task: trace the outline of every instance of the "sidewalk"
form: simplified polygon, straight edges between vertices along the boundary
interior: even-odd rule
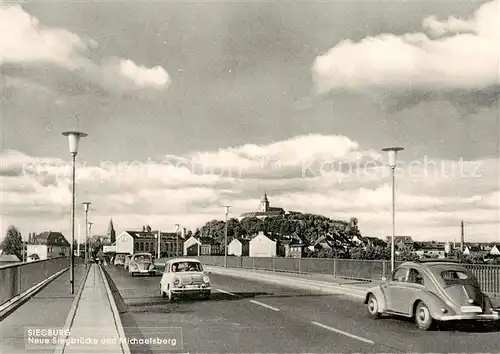
[[[74,298],[70,293],[69,272],[66,271],[46,286],[39,292],[0,322],[0,353],[5,354],[30,352],[26,349],[25,330],[32,328],[62,328],[65,322]],[[80,285],[85,271],[85,265],[77,265],[75,268],[75,295]]]
[[[73,322],[70,328],[71,334],[66,340],[67,345],[63,348],[62,353],[122,353],[124,352],[120,343],[120,335],[117,327],[104,281],[100,270],[99,265],[93,264],[88,275],[80,300],[78,304]]]

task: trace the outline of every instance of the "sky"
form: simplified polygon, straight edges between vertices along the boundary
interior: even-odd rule
[[[2,237],[9,225],[16,225],[26,237],[30,232],[61,231],[69,238],[71,231],[71,158],[63,131],[76,129],[89,135],[81,140],[76,162],[76,224],[84,224],[83,200],[92,202],[89,218],[96,233],[105,233],[111,216],[118,231],[151,225],[153,229],[174,230],[174,223],[193,230],[211,219],[224,219],[223,204],[231,204],[230,217],[257,210],[265,190],[272,206],[339,219],[358,218],[361,234],[383,238],[392,233],[391,205],[391,172],[383,147],[402,146],[396,169],[396,233],[420,240],[460,240],[460,220],[465,221],[466,240],[500,242],[500,109],[500,1],[342,1],[294,2],[235,1],[219,2],[154,1],[59,2],[42,1],[0,2],[0,123],[0,196]]]

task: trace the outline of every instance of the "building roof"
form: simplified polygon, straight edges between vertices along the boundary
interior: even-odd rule
[[[123,232],[125,232],[131,236],[135,239],[145,239],[147,240],[156,239],[157,235],[158,235],[158,231],[142,231],[126,230]],[[177,236],[181,237],[180,233],[172,232],[161,232],[161,239],[176,238]]]
[[[231,241],[231,242],[235,241],[239,241],[242,245],[246,245],[249,244],[249,240],[248,239],[240,238],[236,238]]]
[[[64,236],[59,232],[46,231],[40,234],[32,236],[29,244],[34,245],[60,246],[70,246],[70,244]]]
[[[257,217],[261,217],[266,216],[264,217],[277,216],[284,215],[285,213],[284,209],[280,208],[271,208],[270,206],[270,210],[266,212],[259,211],[253,212],[248,212],[241,214],[240,218]]]
[[[203,245],[217,245],[219,244],[214,238],[210,237],[201,237],[198,239],[202,244]]]
[[[259,231],[256,235],[254,235],[250,241],[251,241],[257,237],[258,236],[263,236],[271,240],[272,241],[276,241],[274,242],[278,241],[278,238],[276,236],[270,235],[266,235],[263,231]]]
[[[20,262],[20,259],[15,255],[6,254],[2,254],[1,256],[0,254],[0,262]]]

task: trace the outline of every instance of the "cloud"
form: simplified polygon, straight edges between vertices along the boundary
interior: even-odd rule
[[[268,192],[272,205],[309,213],[317,213],[338,219],[358,217],[362,233],[367,235],[383,237],[391,232],[391,181],[385,158],[373,149],[367,148],[344,136],[306,135],[264,145],[249,144],[212,151],[191,152],[181,156],[165,155],[161,161],[103,161],[97,164],[91,164],[79,158],[77,168],[77,204],[84,198],[92,201],[92,218],[96,225],[96,230],[105,230],[111,216],[118,228],[138,228],[147,223],[165,230],[172,228],[175,223],[180,223],[189,228],[195,228],[214,218],[223,219],[221,204],[229,203],[233,206],[231,213],[236,216],[244,212],[258,210],[264,189]],[[458,231],[453,226],[463,219],[470,225],[471,237],[494,241],[499,239],[499,159],[471,161],[432,159],[426,156],[417,161],[405,160],[403,154],[396,170],[398,233],[410,234],[416,238],[454,239]],[[27,232],[39,231],[47,228],[63,230],[67,235],[71,198],[71,170],[69,162],[58,159],[29,156],[17,151],[5,150],[1,152],[0,195],[2,202],[2,228],[13,222]],[[273,164],[265,163],[270,158]]]
[[[387,33],[365,38],[357,42],[346,39],[315,59],[312,69],[317,89],[320,94],[338,90],[348,90],[364,92],[384,92],[386,96],[403,97],[406,106],[415,104],[422,100],[437,99],[448,99],[452,101],[459,101],[464,94],[473,96],[486,90],[486,98],[475,102],[458,102],[457,104],[488,106],[497,100],[500,92],[500,67],[497,62],[500,55],[500,1],[496,0],[482,5],[471,18],[465,19],[451,17],[446,20],[440,20],[433,15],[423,20],[423,32],[398,35]],[[409,96],[414,102],[408,101]]]
[[[2,35],[0,39],[0,65],[8,64],[12,68],[28,68],[44,77],[49,70],[49,77],[60,76],[57,67],[63,70],[65,76],[73,77],[72,81],[80,81],[84,86],[101,85],[103,89],[110,91],[118,90],[133,91],[139,89],[146,89],[159,90],[167,88],[171,81],[167,72],[160,65],[150,68],[137,64],[129,59],[103,58],[104,64],[93,62],[89,57],[93,50],[98,47],[98,43],[90,39],[81,37],[63,28],[51,28],[40,24],[39,20],[28,13],[19,5],[0,3],[0,31]],[[75,86],[83,86],[71,83]],[[72,76],[76,75],[76,79]]]

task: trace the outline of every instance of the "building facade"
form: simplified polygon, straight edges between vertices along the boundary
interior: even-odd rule
[[[183,240],[180,234],[175,232],[163,232],[144,229],[141,231],[125,230],[116,239],[116,253],[125,253],[132,254],[142,252],[150,253],[156,257],[158,253],[158,236],[160,233],[160,258],[180,256],[183,254]]]
[[[254,238],[250,240],[249,247],[249,257],[276,257],[277,253],[277,244],[276,240],[273,240],[265,235],[261,230]]]
[[[64,257],[69,256],[70,250],[70,244],[60,232],[47,231],[37,235],[33,234],[27,244],[27,258],[42,260],[60,257]]]
[[[228,248],[228,255],[239,256],[239,257],[244,256],[249,256],[249,247],[250,245],[249,240],[243,239],[234,239],[229,243]]]

